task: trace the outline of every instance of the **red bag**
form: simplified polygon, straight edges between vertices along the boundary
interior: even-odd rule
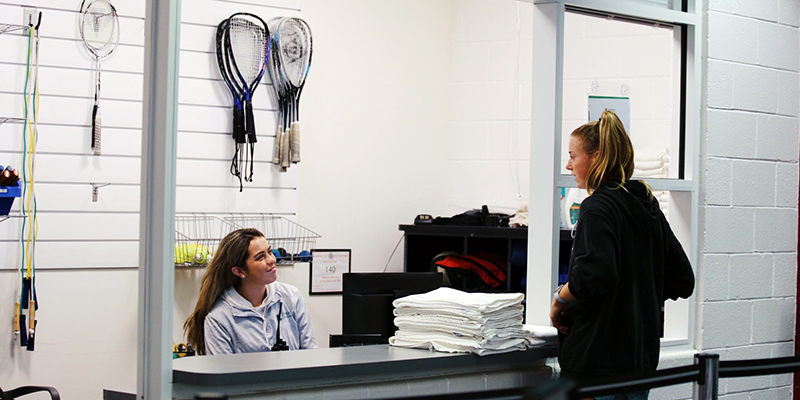
[[[462,255],[450,254],[437,256],[433,261],[434,266],[444,268],[451,283],[454,288],[466,290],[481,290],[490,288],[495,289],[499,288],[505,281],[507,277],[506,271],[507,261],[498,256],[486,253],[480,253],[473,255]]]

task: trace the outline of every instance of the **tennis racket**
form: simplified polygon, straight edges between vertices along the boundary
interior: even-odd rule
[[[233,14],[228,20],[225,31],[224,42],[225,46],[227,74],[231,77],[231,81],[239,96],[245,113],[244,130],[244,137],[237,138],[238,153],[244,153],[244,158],[247,158],[247,151],[241,148],[245,142],[250,144],[250,173],[248,177],[245,172],[245,181],[252,181],[254,147],[257,140],[255,126],[255,120],[252,108],[252,97],[265,71],[268,49],[269,30],[266,23],[259,17],[253,14],[241,12]],[[248,168],[246,159],[243,167]]]
[[[91,147],[94,155],[101,155],[101,140],[102,122],[99,103],[101,83],[101,71],[100,60],[110,55],[115,49],[119,41],[119,19],[116,9],[108,0],[83,0],[80,5],[79,32],[85,47],[95,59],[95,75],[94,102],[92,113],[92,132]]]

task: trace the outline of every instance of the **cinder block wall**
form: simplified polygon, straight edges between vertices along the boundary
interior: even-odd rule
[[[720,354],[721,360],[794,356],[794,345],[797,269],[798,156],[800,145],[798,138],[800,47],[799,42],[800,4],[795,0],[747,1],[709,0],[705,14],[707,43],[704,56],[707,80],[704,90],[703,129],[704,138],[701,148],[701,197],[699,281],[696,339],[699,349]],[[720,398],[740,398],[750,392],[750,398],[790,399],[791,395],[791,375],[725,379],[720,382]]]

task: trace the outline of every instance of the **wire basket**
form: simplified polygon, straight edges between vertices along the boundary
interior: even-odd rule
[[[185,267],[206,267],[211,260],[221,239],[229,232],[235,229],[229,222],[213,216],[192,214],[175,216],[175,265]]]
[[[311,251],[315,246],[316,240],[322,236],[290,220],[280,216],[264,215],[249,216],[243,215],[231,215],[224,219],[236,228],[255,228],[262,232],[271,246],[279,264],[288,264],[311,261]]]

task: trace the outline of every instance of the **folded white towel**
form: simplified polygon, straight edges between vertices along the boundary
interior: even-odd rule
[[[435,329],[442,326],[452,326],[479,331],[485,329],[522,328],[522,314],[511,316],[512,317],[483,322],[476,320],[457,316],[441,315],[402,315],[395,317],[394,323],[398,328],[411,327],[415,329]]]
[[[548,345],[558,345],[558,333],[556,327],[549,326],[529,325],[527,324],[522,327],[527,333],[525,339],[528,347],[532,347]]]
[[[661,160],[646,161],[635,161],[635,169],[643,171],[654,170],[661,170],[664,166],[664,162]]]
[[[439,335],[470,338],[485,340],[520,338],[524,339],[526,336],[526,331],[520,327],[513,328],[509,327],[499,329],[495,328],[476,329],[461,327],[453,325],[443,325],[433,328],[424,326],[404,325],[399,327],[395,334],[414,334],[423,337],[433,337]]]
[[[491,312],[482,312],[462,307],[445,306],[437,308],[419,307],[403,307],[395,308],[393,312],[395,316],[432,315],[451,316],[465,318],[481,323],[488,323],[491,321],[501,320],[521,316],[523,312],[523,307],[520,303],[511,306],[502,308]]]
[[[665,170],[664,169],[654,170],[643,171],[638,169],[634,169],[633,176],[634,177],[646,177],[657,178],[666,177],[667,175]]]
[[[480,341],[473,339],[469,339],[453,337],[449,337],[442,335],[432,335],[420,336],[407,334],[397,330],[397,334],[389,339],[389,344],[394,346],[412,348],[419,348],[453,353],[458,352],[471,352],[478,355],[498,354],[508,352],[526,350],[525,340],[519,338],[496,341]]]
[[[393,304],[395,308],[408,307],[414,307],[431,309],[450,308],[462,308],[466,311],[471,310],[483,313],[496,311],[506,307],[520,304],[525,296],[521,293],[469,293],[446,287],[442,287],[435,290],[421,294],[411,295],[395,300]]]
[[[524,333],[516,336],[509,336],[485,338],[477,336],[462,335],[456,332],[448,332],[434,333],[410,332],[399,330],[394,334],[397,339],[411,341],[432,340],[445,341],[455,345],[477,347],[496,350],[523,343],[525,339]]]
[[[634,154],[634,161],[638,163],[640,161],[647,161],[660,160],[665,162],[669,162],[669,152],[668,148],[664,147],[645,147],[643,148],[635,149]]]

